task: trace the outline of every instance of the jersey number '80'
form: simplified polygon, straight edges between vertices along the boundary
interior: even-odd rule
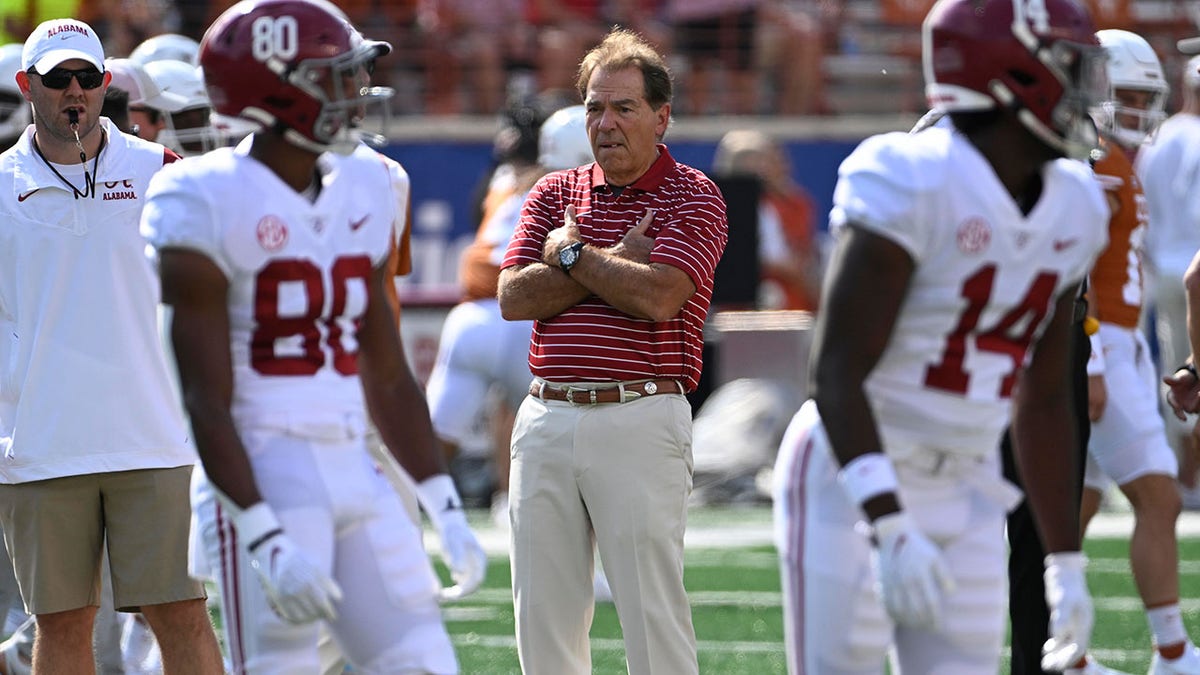
[[[312,376],[330,361],[334,370],[341,375],[357,374],[357,342],[353,340],[354,348],[347,348],[343,327],[349,325],[356,332],[366,308],[366,292],[351,302],[351,286],[358,286],[365,291],[372,271],[370,259],[366,255],[339,257],[328,269],[328,284],[322,267],[307,259],[275,259],[262,268],[255,277],[254,298],[255,329],[251,338],[250,365],[259,374],[279,376]],[[280,293],[287,285],[298,289],[303,297],[303,311],[288,315],[280,312]],[[324,311],[327,294],[330,300],[328,310]]]

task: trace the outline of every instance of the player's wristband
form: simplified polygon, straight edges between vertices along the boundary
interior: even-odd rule
[[[1105,372],[1105,361],[1102,343],[1098,333],[1094,333],[1089,336],[1091,351],[1086,368],[1087,375],[1091,376],[1100,375]]]
[[[245,543],[246,550],[252,553],[261,545],[272,538],[283,533],[282,529],[274,513],[266,503],[261,501],[233,516],[234,526],[240,540]]]
[[[462,502],[452,479],[448,474],[438,474],[424,480],[417,485],[417,494],[418,500],[436,529],[441,530],[444,521],[448,518],[459,517],[465,519]]]
[[[901,510],[881,516],[871,523],[871,529],[875,544],[888,539],[899,533],[907,530],[916,529],[915,523],[905,511]]]
[[[881,452],[871,452],[857,457],[843,467],[838,474],[838,479],[846,493],[854,503],[861,505],[867,501],[882,494],[898,492],[898,484],[893,465],[889,458]]]
[[[1183,370],[1188,372],[1198,381],[1200,381],[1200,374],[1198,374],[1197,369],[1194,363],[1189,361],[1184,363],[1177,368],[1176,372]]]

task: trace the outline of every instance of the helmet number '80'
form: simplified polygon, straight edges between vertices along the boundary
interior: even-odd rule
[[[1034,31],[1043,34],[1049,31],[1050,27],[1050,17],[1044,0],[1017,0],[1016,5],[1016,9],[1021,13],[1017,16],[1024,16],[1032,27]]]
[[[287,15],[277,17],[269,16],[258,17],[251,26],[252,40],[252,57],[261,63],[271,59],[277,59],[289,61],[296,56],[298,48],[298,24],[294,16]]]

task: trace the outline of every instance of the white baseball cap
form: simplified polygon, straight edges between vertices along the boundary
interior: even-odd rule
[[[94,30],[86,24],[74,19],[56,19],[44,22],[37,26],[25,42],[22,54],[22,69],[26,71],[34,69],[39,73],[45,73],[67,60],[82,59],[92,64],[99,70],[104,71],[104,53],[101,43]]]

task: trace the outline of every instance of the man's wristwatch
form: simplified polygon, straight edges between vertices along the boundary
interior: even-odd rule
[[[1181,371],[1186,371],[1190,373],[1196,379],[1200,382],[1200,374],[1197,373],[1197,369],[1194,363],[1190,362],[1185,362],[1176,369],[1176,372]]]
[[[569,275],[572,268],[577,264],[581,252],[585,245],[584,242],[575,242],[560,249],[558,254],[560,266],[563,272]]]

